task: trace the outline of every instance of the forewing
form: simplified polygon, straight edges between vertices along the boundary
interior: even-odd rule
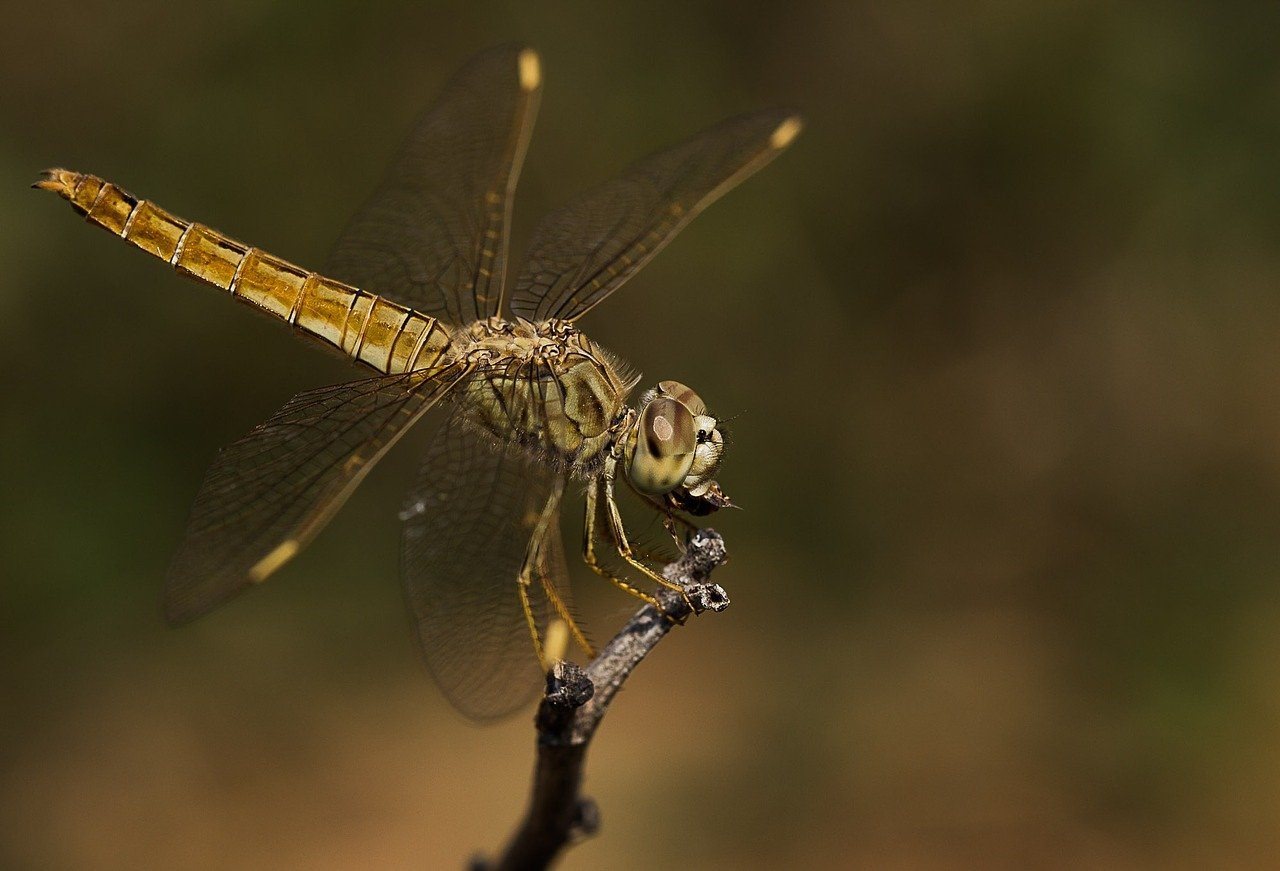
[[[307,544],[341,506],[371,467],[464,373],[455,366],[336,385],[298,394],[268,421],[219,453],[200,487],[181,545],[168,570],[165,594],[165,614],[171,622],[183,622],[203,614],[246,587],[261,582]]]
[[[440,97],[421,117],[380,185],[345,230],[330,257],[329,271],[337,278],[459,325],[498,313],[503,285],[511,202],[536,112],[541,78],[537,53],[520,46],[503,46],[477,55],[450,80]]]
[[[402,514],[402,575],[407,600],[428,668],[448,699],[464,715],[480,721],[495,720],[521,707],[540,691],[543,681],[518,588],[521,571],[530,554],[540,553],[543,570],[560,573],[553,585],[563,587],[563,557],[557,513],[563,480],[553,469],[531,462],[510,446],[497,446],[456,415],[430,446]],[[536,626],[542,630],[554,610],[536,580],[528,586]],[[534,539],[540,516],[549,509],[553,514],[541,542]]]
[[[800,119],[784,111],[776,110],[747,114],[726,120],[669,149],[639,161],[614,180],[583,195],[549,214],[535,230],[527,265],[517,281],[511,304],[513,314],[535,321],[551,318],[572,320],[587,312],[630,278],[704,208],[774,158],[800,132]]]

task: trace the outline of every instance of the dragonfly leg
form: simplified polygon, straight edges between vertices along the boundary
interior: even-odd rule
[[[694,612],[693,605],[684,589],[680,585],[670,581],[635,557],[633,550],[627,538],[615,497],[614,484],[616,473],[616,461],[611,457],[606,463],[601,476],[604,502],[614,543],[619,554],[627,563],[660,585],[679,593],[692,612]]]
[[[599,537],[597,526],[599,517],[598,486],[597,481],[593,481],[587,489],[586,500],[586,512],[584,528],[583,558],[588,567],[594,572],[625,591],[662,611],[660,604],[656,598],[616,575],[600,562],[595,550],[595,544]]]
[[[560,619],[564,621],[572,637],[589,659],[593,659],[597,653],[582,631],[577,621],[572,615],[560,594],[555,588],[549,575],[544,571],[539,576],[544,592]]]
[[[532,579],[522,570],[517,585],[522,607],[535,651],[541,667],[544,672],[549,671],[553,664],[546,661],[543,645],[529,598],[528,588]]]
[[[554,528],[558,536],[558,526],[552,522],[556,520],[563,489],[563,480],[551,492],[539,513],[519,575],[518,586],[522,606],[535,649],[544,671],[548,671],[555,664],[547,661],[534,613],[529,598],[529,590],[536,578],[556,613],[565,623],[572,637],[590,658],[594,658],[595,652],[555,587],[548,561],[547,551],[548,537]]]
[[[657,512],[663,516],[663,526],[683,554],[687,541],[687,537],[682,539],[676,532],[677,525],[683,527],[688,537],[700,530],[700,527],[683,516],[673,511],[651,496],[638,490],[630,480],[624,476],[624,479],[633,493]]]

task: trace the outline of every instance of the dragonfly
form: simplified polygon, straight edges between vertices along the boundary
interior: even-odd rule
[[[48,169],[34,186],[57,193],[90,223],[274,318],[376,373],[372,376],[301,393],[237,442],[219,452],[204,478],[165,581],[164,610],[170,623],[186,623],[270,577],[314,539],[381,457],[435,405],[449,412],[424,454],[402,509],[401,572],[405,596],[427,667],[452,705],[472,720],[498,720],[534,697],[546,667],[545,632],[557,620],[588,657],[594,655],[569,596],[560,511],[569,482],[585,488],[584,561],[592,570],[638,598],[656,605],[655,586],[673,586],[634,545],[619,510],[618,495],[624,485],[672,531],[731,503],[716,480],[725,448],[720,423],[697,392],[677,381],[662,380],[628,403],[639,379],[622,360],[580,331],[576,323],[631,278],[705,207],[776,157],[801,132],[801,119],[787,110],[756,111],[731,118],[631,165],[617,177],[546,214],[531,236],[524,266],[510,288],[505,279],[513,197],[543,87],[540,57],[519,45],[488,50],[467,61],[418,120],[384,178],[341,235],[322,275],[175,215],[96,176],[63,169]]]

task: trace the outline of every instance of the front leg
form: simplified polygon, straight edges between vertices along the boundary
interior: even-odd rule
[[[670,581],[635,557],[634,552],[627,538],[619,510],[616,502],[614,486],[618,461],[611,455],[606,460],[603,471],[600,476],[604,502],[614,543],[619,554],[629,565],[638,570],[660,585],[678,592],[693,612],[693,606],[684,590],[680,585]]]
[[[663,526],[679,549],[681,553],[685,553],[688,538],[701,529],[697,525],[648,494],[641,492],[630,480],[624,476],[624,480],[633,493],[663,517]],[[687,535],[683,539],[677,532],[677,525],[683,527]]]

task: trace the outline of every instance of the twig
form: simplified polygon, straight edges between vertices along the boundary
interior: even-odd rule
[[[587,748],[610,703],[634,668],[679,620],[704,611],[722,612],[730,603],[724,590],[709,580],[711,572],[727,559],[723,539],[711,529],[694,533],[682,558],[666,567],[664,575],[684,588],[688,603],[676,591],[664,590],[658,597],[667,618],[651,605],[643,606],[585,669],[567,661],[557,664],[548,675],[546,693],[536,714],[537,756],[531,801],[522,821],[498,861],[473,860],[472,871],[507,871],[548,868],[566,846],[593,835],[599,827],[599,813],[594,801],[580,794]]]

